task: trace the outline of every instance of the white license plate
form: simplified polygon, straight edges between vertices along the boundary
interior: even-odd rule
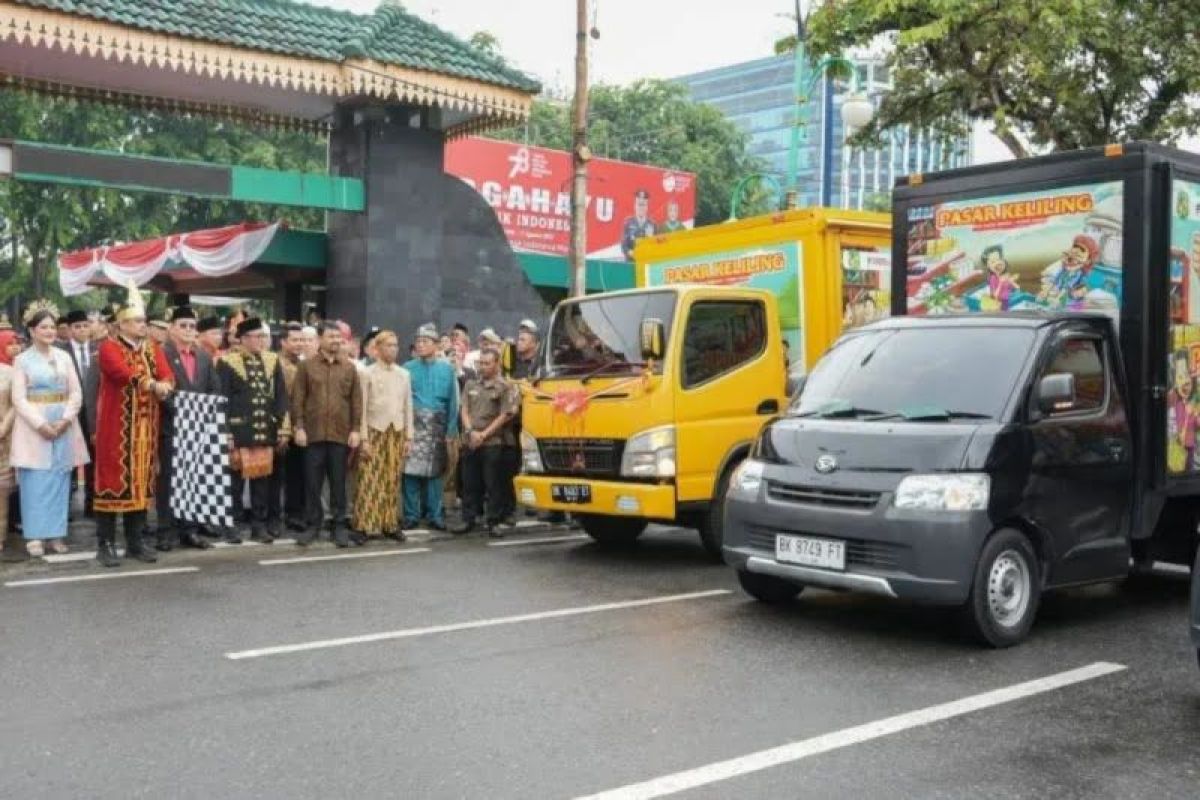
[[[841,570],[845,570],[845,543],[841,541],[800,536],[776,535],[776,561],[815,567]]]

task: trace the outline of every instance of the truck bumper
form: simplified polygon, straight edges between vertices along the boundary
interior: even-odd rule
[[[580,479],[521,474],[514,481],[518,503],[538,509],[589,514],[670,520],[675,518],[676,508],[674,486]],[[551,499],[551,488],[553,484],[589,486],[591,491],[591,501],[586,503],[568,503],[556,502]]]
[[[775,576],[797,583],[827,588],[857,591],[939,605],[961,604],[968,596],[979,551],[992,528],[986,512],[934,513],[904,511],[890,507],[890,499],[868,514],[779,503],[762,496],[750,499],[731,492],[725,501],[724,560],[736,569]],[[847,552],[846,570],[838,571],[781,563],[776,559],[775,538],[777,534],[804,535],[845,541]]]

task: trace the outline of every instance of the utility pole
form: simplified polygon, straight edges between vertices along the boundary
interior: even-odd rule
[[[571,296],[585,296],[587,287],[586,258],[587,164],[591,156],[587,143],[588,93],[588,0],[576,0],[577,14],[575,79],[575,92],[573,102],[573,140],[572,155],[573,175],[571,197],[571,236],[569,254],[571,270]]]

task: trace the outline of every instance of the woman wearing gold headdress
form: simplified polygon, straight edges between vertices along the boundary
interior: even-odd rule
[[[78,418],[83,396],[79,380],[67,353],[55,347],[58,311],[50,303],[38,302],[30,307],[23,319],[32,341],[32,346],[15,359],[12,381],[12,400],[17,414],[13,429],[10,462],[17,469],[23,530],[28,553],[35,558],[44,555],[43,542],[55,553],[66,552],[70,482],[75,467],[89,461]]]

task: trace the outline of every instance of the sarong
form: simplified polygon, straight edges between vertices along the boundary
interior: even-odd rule
[[[353,505],[352,526],[355,530],[370,534],[390,534],[399,530],[400,481],[403,464],[403,450],[405,434],[391,426],[385,431],[369,430],[370,459],[358,458],[357,487]]]
[[[440,478],[445,470],[447,462],[446,443],[447,420],[446,413],[442,410],[414,408],[414,437],[410,455],[404,466],[404,474],[415,477]]]

